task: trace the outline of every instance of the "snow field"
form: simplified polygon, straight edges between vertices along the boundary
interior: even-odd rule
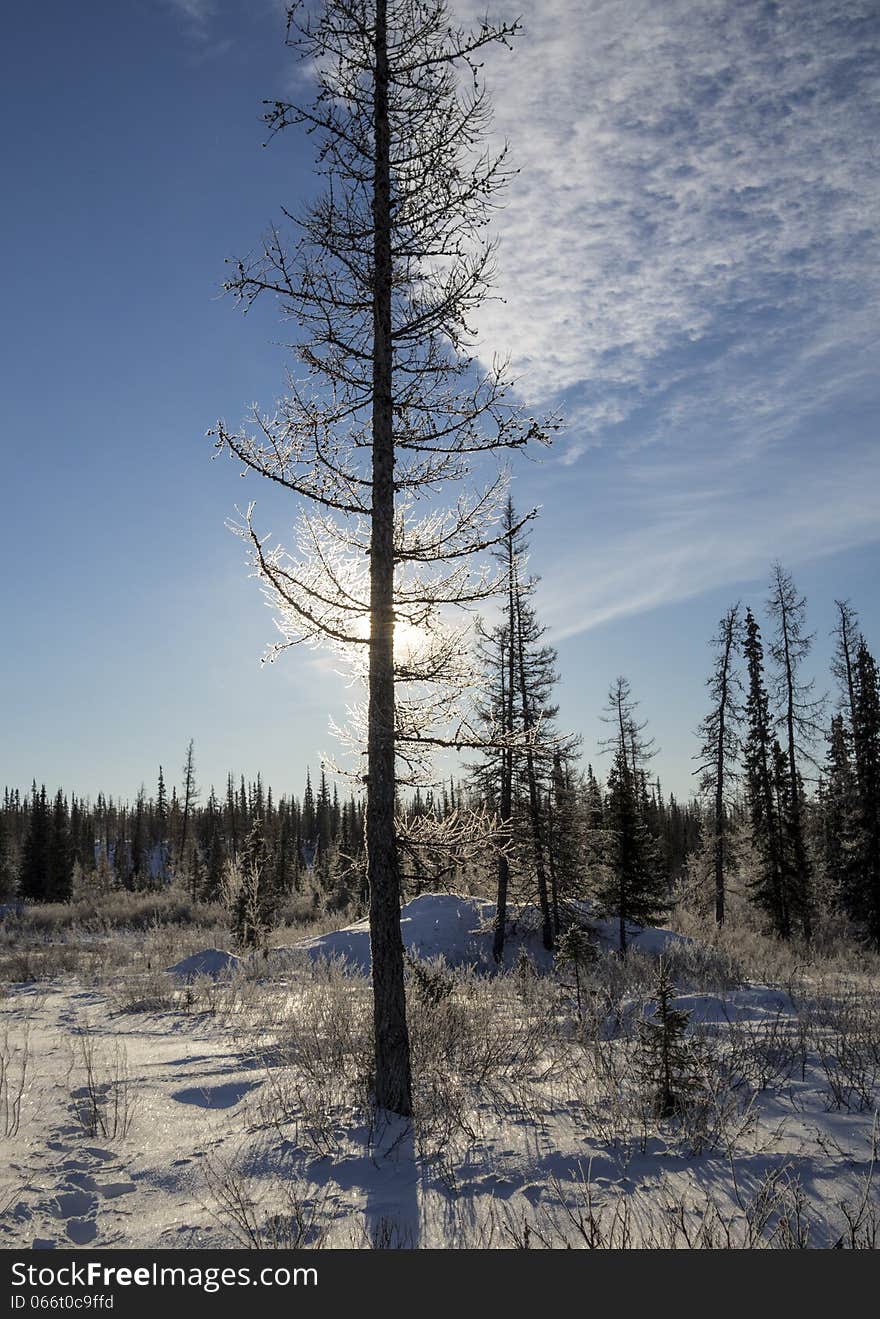
[[[880,1069],[880,987],[804,978],[795,985],[737,984],[707,950],[668,931],[643,931],[625,966],[607,949],[614,929],[599,927],[599,953],[584,975],[579,1013],[571,975],[547,975],[533,923],[523,917],[511,936],[507,969],[488,975],[492,904],[449,893],[416,897],[403,911],[404,944],[428,969],[411,973],[409,998],[417,1113],[412,1125],[372,1111],[368,937],[363,923],[245,959],[210,948],[150,972],[115,971],[105,984],[88,985],[71,973],[37,985],[11,985],[0,1003],[0,1210],[0,1243],[6,1246],[338,1245],[345,1246],[759,1246],[872,1244],[879,1209],[873,1176]],[[659,952],[674,971],[700,1070],[699,1090],[673,1119],[657,1120],[639,1060],[638,1024],[650,1011]]]

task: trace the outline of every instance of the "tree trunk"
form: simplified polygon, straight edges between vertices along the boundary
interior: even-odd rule
[[[405,1117],[412,1112],[409,1041],[406,1014],[403,950],[400,922],[400,883],[395,828],[395,695],[393,659],[394,513],[394,454],[392,394],[391,301],[392,282],[390,148],[388,97],[387,0],[376,0],[374,128],[375,165],[373,195],[374,255],[374,321],[372,431],[372,511],[370,564],[370,604],[367,832],[375,1044],[375,1094],[377,1105]]]
[[[505,850],[498,855],[497,878],[497,898],[493,940],[493,958],[498,963],[502,963],[506,933],[507,905],[510,871],[508,855]],[[502,636],[500,662],[503,731],[508,740],[513,730],[513,632],[509,627],[506,642]],[[502,748],[502,766],[500,800],[499,804],[503,831],[503,844],[509,844],[511,831],[513,751],[512,746],[507,745]],[[512,584],[509,593],[511,622],[513,617]],[[509,678],[505,673],[505,665],[509,661]]]
[[[810,904],[808,888],[808,863],[804,840],[800,786],[797,771],[795,733],[794,677],[790,652],[788,622],[785,605],[781,602],[781,623],[784,651],[787,703],[786,712],[787,750],[791,805],[791,829],[794,847],[794,859],[796,868],[797,902],[800,909],[804,938],[809,943],[812,935]]]
[[[543,834],[535,768],[532,747],[527,747],[526,764],[529,798],[529,808],[534,848],[536,878],[542,921],[542,942],[546,950],[552,951],[554,942],[546,871],[544,860]],[[517,590],[517,629],[519,672],[519,682],[524,732],[527,736],[533,726],[533,722],[526,681],[519,595]]]
[[[724,784],[725,772],[725,738],[729,675],[730,654],[733,641],[733,620],[728,616],[727,630],[725,635],[719,706],[719,720],[716,769],[715,800],[715,918],[717,926],[722,927],[725,917],[724,850],[725,838]]]
[[[550,895],[554,937],[558,938],[560,933],[561,925],[559,902],[559,895],[558,874],[556,860],[556,844],[554,830],[555,824],[552,800],[552,796],[548,794],[546,807],[547,821],[547,853],[550,882]]]

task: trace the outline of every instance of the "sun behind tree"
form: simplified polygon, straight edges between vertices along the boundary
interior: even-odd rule
[[[241,262],[227,286],[246,307],[264,291],[278,296],[282,314],[298,323],[302,337],[295,351],[306,371],[269,417],[256,413],[251,426],[233,433],[221,422],[215,431],[217,447],[305,501],[298,522],[296,558],[261,542],[249,511],[243,528],[257,572],[279,611],[284,645],[318,640],[364,658],[368,854],[377,1104],[402,1115],[412,1110],[400,916],[400,874],[395,822],[398,756],[416,774],[434,747],[456,745],[462,725],[460,697],[471,675],[463,636],[443,623],[448,607],[469,607],[495,590],[495,580],[472,561],[505,534],[498,524],[507,481],[503,472],[447,510],[432,504],[441,487],[468,477],[474,457],[546,439],[544,428],[511,404],[505,365],[482,368],[472,355],[471,317],[489,289],[494,250],[482,233],[508,173],[505,155],[483,149],[490,113],[479,79],[479,54],[489,44],[509,44],[519,25],[483,23],[471,34],[452,25],[445,4],[431,0],[328,0],[316,17],[295,6],[288,18],[288,42],[316,73],[319,91],[311,107],[271,101],[265,117],[272,134],[296,125],[315,133],[326,192],[284,233],[273,227],[259,255]],[[417,663],[395,662],[394,625],[426,634]]]

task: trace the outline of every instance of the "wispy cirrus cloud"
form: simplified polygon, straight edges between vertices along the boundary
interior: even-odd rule
[[[232,48],[233,40],[226,32],[228,24],[222,22],[220,0],[158,0],[162,7],[169,11],[179,19],[181,27],[191,46],[194,58],[200,63],[217,59],[225,55]]]
[[[619,575],[605,605],[584,590],[582,574],[569,574],[565,627],[689,594],[753,570],[755,555],[818,553],[880,536],[876,461],[864,418],[877,403],[880,267],[880,12],[871,0],[601,0],[556,0],[527,10],[517,53],[490,58],[486,69],[499,133],[509,139],[519,172],[495,227],[501,239],[500,302],[486,304],[478,328],[487,349],[507,348],[530,402],[562,404],[569,424],[559,452],[589,504],[616,498],[623,510],[640,501],[640,527],[607,532],[602,559],[640,565]],[[717,518],[735,511],[753,549],[726,545]],[[613,491],[597,447],[618,462]],[[664,519],[672,503],[680,512],[673,528]]]
[[[163,5],[176,12],[195,30],[204,31],[215,14],[217,9],[217,0],[162,0]]]
[[[719,585],[766,577],[769,564],[782,553],[790,564],[853,548],[877,537],[880,450],[875,446],[800,469],[773,471],[767,484],[750,488],[721,469],[716,483],[680,485],[678,494],[669,489],[656,493],[649,471],[639,473],[649,480],[650,492],[641,488],[636,478],[629,524],[612,535],[584,541],[578,554],[562,554],[541,582],[541,611],[556,640],[576,635],[607,622],[694,597]]]
[[[510,138],[520,172],[496,225],[501,236],[504,305],[488,304],[480,325],[484,338],[509,345],[528,391],[542,397],[590,382],[600,385],[599,420],[610,392],[658,386],[645,378],[667,353],[714,338],[737,338],[738,318],[753,327],[762,314],[771,315],[777,336],[791,317],[803,339],[833,321],[846,338],[848,316],[877,286],[877,219],[880,185],[876,148],[880,98],[880,16],[872,0],[744,0],[612,0],[561,0],[532,8],[515,56],[493,58],[489,70],[497,127]]]

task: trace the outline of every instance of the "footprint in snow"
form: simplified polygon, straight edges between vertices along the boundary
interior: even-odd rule
[[[186,1088],[171,1093],[171,1098],[180,1103],[210,1109],[222,1109],[232,1107],[241,1101],[245,1095],[261,1083],[252,1081],[240,1081],[211,1086]]]
[[[84,1191],[93,1191],[97,1189],[97,1185],[93,1177],[86,1172],[78,1170],[86,1166],[81,1164],[77,1165],[75,1169],[71,1170],[72,1161],[64,1165],[64,1169],[68,1174],[68,1182],[72,1185]]]
[[[66,1232],[69,1239],[78,1245],[85,1245],[95,1240],[98,1232],[97,1224],[94,1219],[70,1219],[66,1225]]]
[[[137,1188],[134,1182],[129,1181],[103,1185],[99,1185],[95,1188],[104,1199],[114,1199],[127,1194],[134,1192]]]
[[[79,1190],[57,1192],[52,1203],[52,1210],[56,1217],[69,1218],[81,1218],[96,1210],[98,1203],[97,1196],[87,1191]]]

